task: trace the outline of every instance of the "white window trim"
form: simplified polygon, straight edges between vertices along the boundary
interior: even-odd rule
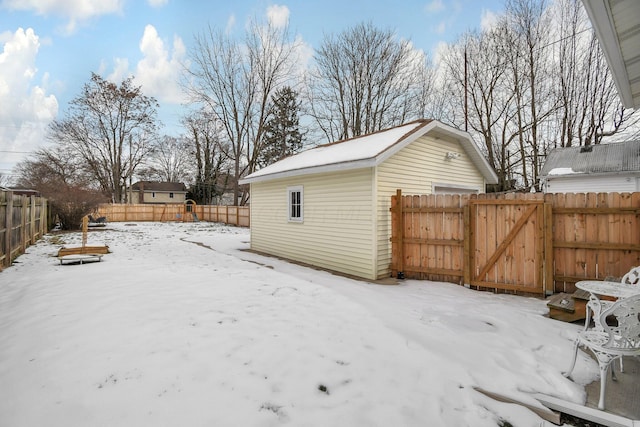
[[[453,194],[460,193],[469,194],[480,193],[477,187],[461,184],[439,182],[437,183],[432,183],[432,194]],[[449,190],[443,192],[442,189]]]
[[[291,222],[299,223],[303,222],[304,216],[304,197],[303,186],[293,186],[287,187],[287,213],[288,221]],[[292,217],[291,213],[292,211],[291,194],[299,191],[300,195],[300,217]]]

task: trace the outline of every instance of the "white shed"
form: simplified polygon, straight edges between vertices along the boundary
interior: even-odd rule
[[[398,188],[406,194],[455,193],[484,193],[486,184],[497,184],[497,176],[473,141],[469,134],[439,122],[430,120],[419,120],[368,135],[316,147],[284,159],[249,175],[239,183],[250,183],[251,213],[251,249],[258,251],[313,265],[346,274],[373,280],[390,276],[391,248],[390,200]]]
[[[619,143],[603,144],[577,147],[557,148],[549,153],[540,174],[543,191],[547,193],[575,193],[598,192],[635,192],[640,191],[640,140]]]

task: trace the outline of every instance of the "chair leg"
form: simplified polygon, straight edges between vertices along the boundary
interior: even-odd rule
[[[601,411],[605,409],[605,393],[606,389],[607,371],[609,364],[600,363],[600,383],[601,381],[600,389],[600,393],[598,407]]]
[[[610,365],[611,371],[611,375],[612,381],[617,381],[617,377],[615,373],[615,363],[613,363]]]
[[[586,331],[589,328],[591,320],[591,309],[588,303],[586,306],[586,313],[585,311],[586,316],[585,320],[584,329],[582,330]]]
[[[569,370],[563,373],[564,376],[568,378],[571,374],[575,366],[576,361],[578,352],[579,341],[576,338],[574,345],[574,349],[572,361]]]

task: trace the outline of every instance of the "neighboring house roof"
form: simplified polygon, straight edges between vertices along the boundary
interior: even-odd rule
[[[0,187],[1,188],[8,191],[12,191],[14,195],[24,195],[29,196],[33,195],[36,196],[40,196],[40,192],[37,190],[32,189],[15,187],[5,188]]]
[[[579,174],[612,174],[634,172],[640,172],[640,141],[629,141],[626,142],[575,147],[557,148],[551,151],[547,157],[540,174],[543,179],[552,176]]]
[[[165,192],[187,192],[185,185],[183,183],[171,182],[162,182],[144,181],[140,181],[133,184],[131,188],[134,190],[150,191]]]
[[[423,119],[367,135],[319,146],[286,158],[255,172],[240,180],[241,184],[314,173],[328,172],[354,169],[377,166],[402,149],[420,137],[430,132],[453,138],[459,141],[466,153],[471,159],[487,182],[494,185],[498,181],[497,176],[473,141],[469,134],[437,121]]]
[[[582,0],[594,28],[601,47],[607,60],[620,96],[625,107],[630,108],[640,108],[640,3],[636,0]]]

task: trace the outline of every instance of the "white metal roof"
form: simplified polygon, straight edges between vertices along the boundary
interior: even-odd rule
[[[621,99],[626,108],[640,108],[640,0],[582,0],[593,26],[610,68]]]
[[[403,125],[367,135],[316,147],[286,158],[255,172],[240,180],[242,184],[300,175],[370,167],[378,165],[418,138],[428,133],[440,134],[457,140],[471,159],[488,183],[493,184],[497,183],[497,176],[473,141],[469,134],[434,120],[423,120],[414,121]]]
[[[579,174],[588,174],[592,175],[601,174],[640,173],[640,141],[628,141],[626,142],[573,147],[556,148],[549,153],[540,173],[542,179],[554,176],[561,176]]]

